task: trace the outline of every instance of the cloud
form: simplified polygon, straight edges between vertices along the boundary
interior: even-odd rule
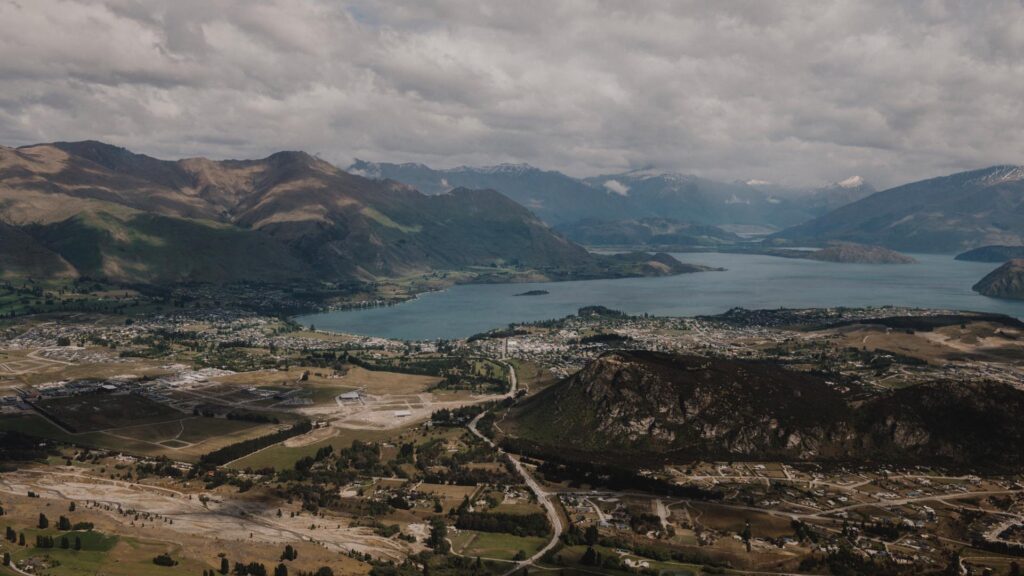
[[[603,185],[606,189],[614,193],[619,195],[624,196],[628,195],[629,191],[629,187],[614,179],[609,179],[604,182]]]
[[[1024,163],[1024,11],[1016,0],[964,3],[938,1],[742,2],[495,2],[426,0],[406,3],[253,0],[0,0],[0,144],[17,145],[43,141],[97,138],[158,156],[253,157],[284,149],[303,149],[343,165],[354,157],[446,166],[524,162],[583,176],[649,166],[733,181],[753,179],[792,184],[823,184],[854,172],[881,186],[994,163]]]

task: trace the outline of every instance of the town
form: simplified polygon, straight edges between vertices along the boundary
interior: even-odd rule
[[[7,320],[0,331],[0,424],[5,462],[0,480],[5,565],[20,574],[154,573],[154,565],[170,573],[303,574],[506,574],[548,570],[606,574],[844,573],[845,569],[900,574],[957,569],[1015,574],[1024,548],[1024,488],[1021,476],[921,466],[755,461],[691,461],[600,472],[509,451],[503,442],[502,416],[513,406],[572,374],[610,350],[648,350],[780,363],[793,370],[829,374],[829,385],[851,396],[943,378],[1024,382],[1016,353],[1024,327],[1009,317],[904,308],[744,311],[694,318],[632,316],[594,306],[562,319],[510,326],[460,340],[410,342],[327,332],[252,310],[192,308],[156,311],[143,304],[138,311],[55,311]]]

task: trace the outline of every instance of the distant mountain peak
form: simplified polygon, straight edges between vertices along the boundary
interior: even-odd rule
[[[345,169],[345,171],[355,175],[371,179],[382,179],[382,169],[380,164],[375,162],[365,161],[358,158],[355,158],[353,162]]]
[[[1012,182],[1024,180],[1024,166],[1016,165],[1003,165],[999,166],[995,166],[985,171],[985,174],[975,180],[976,183],[988,186],[1008,182]]]
[[[476,167],[462,166],[453,169],[441,170],[444,172],[467,171],[485,174],[490,174],[519,175],[528,172],[540,171],[541,170],[527,163],[501,163],[496,165]]]

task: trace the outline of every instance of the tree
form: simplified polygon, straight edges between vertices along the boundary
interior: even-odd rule
[[[3,557],[3,565],[6,566],[10,566],[11,562],[11,556],[9,552],[4,552]]]
[[[745,543],[747,552],[751,552],[751,536],[752,538],[751,528],[749,520],[747,520],[741,535],[743,542]]]
[[[221,560],[220,573],[225,575],[229,573],[230,566],[229,562],[226,557],[222,557]]]
[[[447,525],[444,519],[438,516],[431,518],[431,525],[430,534],[427,545],[439,554],[446,554],[450,548],[447,538]]]
[[[1009,567],[1009,576],[1021,576],[1021,566],[1015,561],[1011,561]]]
[[[82,549],[81,537],[77,536],[75,538],[74,546],[74,550],[78,551]]]
[[[21,546],[25,546],[25,537],[23,532],[22,531],[19,535],[18,540],[18,544]]]
[[[594,548],[589,546],[581,558],[580,563],[585,565],[592,566],[597,565],[598,561],[598,557],[597,553]]]
[[[38,529],[44,529],[48,528],[49,522],[45,514],[41,513],[40,512],[38,522]]]
[[[295,560],[297,557],[297,551],[289,543],[285,548],[280,557],[281,560]]]
[[[63,549],[67,549],[70,547],[70,543],[67,537],[66,536],[62,536],[60,542],[60,547]]]
[[[76,509],[76,505],[74,501],[71,501],[69,505],[69,512],[74,512]]]
[[[70,520],[63,515],[59,517],[58,524],[58,529],[64,531],[71,530],[71,524]]]
[[[596,525],[591,525],[586,528],[584,536],[585,542],[590,548],[598,544],[599,538],[599,533],[598,529]]]
[[[288,576],[288,571],[287,567],[283,564],[278,564],[274,571],[274,576]]]
[[[163,553],[153,558],[152,562],[157,565],[167,567],[174,566],[178,564],[169,554]]]

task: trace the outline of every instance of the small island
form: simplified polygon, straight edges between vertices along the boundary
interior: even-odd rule
[[[987,275],[971,288],[982,295],[995,298],[1024,300],[1024,259],[1012,259]]]
[[[515,294],[515,296],[538,296],[545,295],[549,294],[549,291],[545,290],[531,290],[521,293]]]

